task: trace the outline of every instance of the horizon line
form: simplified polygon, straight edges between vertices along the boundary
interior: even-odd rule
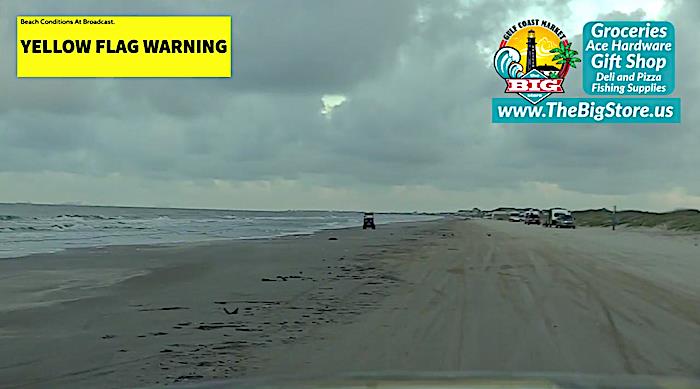
[[[518,207],[502,206],[491,208],[480,209],[479,207],[472,207],[471,209],[463,208],[455,210],[429,211],[421,211],[417,210],[409,211],[399,211],[395,210],[391,211],[336,209],[318,209],[310,208],[288,209],[251,209],[207,207],[165,206],[120,205],[90,204],[64,203],[22,202],[4,202],[0,201],[0,205],[20,205],[43,206],[66,206],[79,207],[112,208],[149,209],[192,210],[215,211],[240,212],[291,212],[295,211],[300,212],[351,212],[356,213],[369,212],[389,214],[443,214],[448,213],[471,212],[474,208],[482,212],[493,212],[497,210],[517,210],[540,209],[535,207]],[[641,212],[662,214],[683,211],[693,211],[700,212],[697,208],[687,207],[689,208],[677,208],[672,210],[660,211],[653,211],[633,208],[627,209],[617,209],[617,212]],[[602,211],[613,211],[605,207],[598,208],[582,208],[582,209],[570,208],[572,212]]]

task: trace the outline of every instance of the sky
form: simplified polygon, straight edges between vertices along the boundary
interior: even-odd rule
[[[19,202],[250,209],[329,209],[391,211],[437,211],[504,206],[641,209],[660,211],[700,206],[700,133],[700,112],[693,109],[700,91],[700,55],[693,41],[700,1],[639,1],[351,0],[141,1],[71,1],[2,1],[0,9],[0,91],[0,202]],[[562,27],[576,48],[580,48],[582,25],[593,19],[668,19],[676,25],[676,96],[682,99],[682,125],[492,125],[489,102],[503,91],[502,81],[493,71],[491,61],[503,33],[512,23],[529,18],[547,19]],[[234,18],[234,77],[226,79],[16,79],[14,21],[17,14],[229,14]],[[582,95],[580,70],[573,70],[567,78],[567,96]]]

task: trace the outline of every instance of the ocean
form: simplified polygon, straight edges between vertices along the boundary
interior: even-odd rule
[[[0,204],[0,258],[13,258],[39,253],[51,253],[71,248],[98,247],[113,245],[179,243],[227,239],[251,239],[276,237],[288,235],[309,234],[326,229],[362,226],[362,213],[333,211],[260,211],[148,208],[64,205]],[[378,225],[396,222],[419,221],[436,219],[436,216],[415,214],[378,214],[374,216]]]

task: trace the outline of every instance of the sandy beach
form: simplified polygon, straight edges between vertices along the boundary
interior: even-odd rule
[[[370,232],[357,228],[325,231],[309,236],[157,246],[122,246],[75,250],[0,261],[0,388],[132,387],[283,374],[331,375],[344,372],[417,371],[576,372],[599,374],[639,374],[700,376],[700,237],[651,230],[613,232],[596,227],[564,231],[497,221],[444,219],[439,221],[391,224]]]

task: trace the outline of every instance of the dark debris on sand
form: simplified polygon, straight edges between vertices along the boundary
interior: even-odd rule
[[[206,342],[168,344],[166,349],[161,347],[157,364],[161,382],[174,383],[231,378],[257,370],[257,354],[251,350],[278,345],[305,341],[315,331],[309,331],[320,324],[339,325],[350,323],[359,312],[373,309],[388,292],[386,288],[404,281],[389,272],[379,264],[370,261],[375,257],[361,254],[356,256],[338,256],[336,262],[328,258],[319,258],[319,263],[333,264],[316,273],[308,270],[261,277],[260,282],[278,282],[275,287],[285,288],[288,283],[296,281],[320,281],[322,285],[292,298],[276,300],[251,300],[229,299],[223,296],[211,300],[210,307],[216,316],[193,322],[180,321],[172,324],[180,331],[207,332]],[[157,308],[141,307],[147,311],[166,311],[174,309],[189,309],[184,307],[165,307]],[[340,298],[342,291],[357,290],[349,298]],[[236,315],[235,321],[225,321],[228,315]],[[392,250],[383,250],[382,253],[402,254]],[[165,335],[165,332],[153,332],[151,336]],[[339,240],[333,236],[328,240]]]

